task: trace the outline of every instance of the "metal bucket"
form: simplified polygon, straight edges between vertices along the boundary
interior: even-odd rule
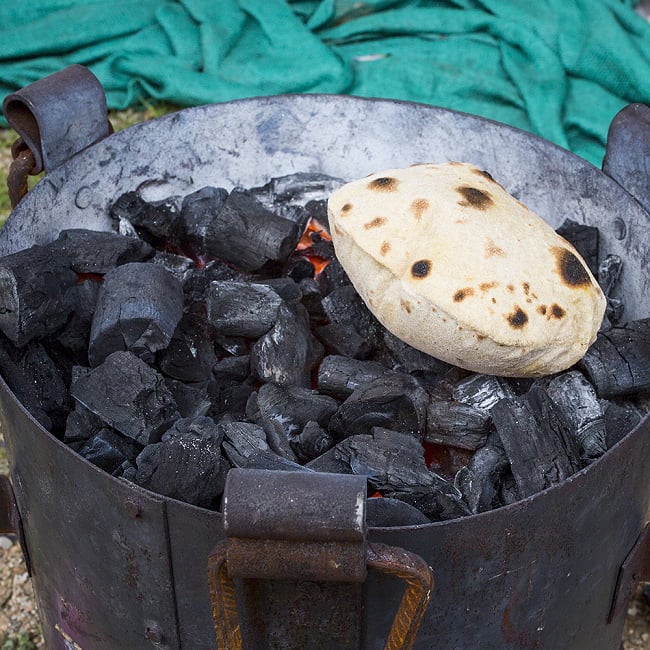
[[[409,527],[364,529],[348,510],[341,517],[354,532],[319,541],[319,517],[306,516],[313,539],[298,540],[302,519],[291,520],[289,540],[282,540],[282,497],[241,476],[229,485],[226,533],[223,515],[153,494],[94,467],[42,428],[0,381],[0,421],[7,445],[12,483],[0,482],[0,529],[19,531],[33,580],[46,647],[102,650],[120,648],[216,648],[215,627],[223,629],[223,621],[213,619],[207,560],[229,533],[232,554],[224,566],[235,566],[242,536],[260,542],[246,557],[253,562],[259,549],[272,548],[277,567],[266,575],[263,560],[252,566],[250,575],[233,570],[244,648],[384,648],[404,589],[399,572],[383,571],[368,560],[370,550],[383,543],[418,555],[432,568],[435,584],[414,648],[473,649],[616,650],[620,645],[627,601],[638,579],[650,579],[650,537],[644,523],[650,500],[650,423],[648,417],[603,457],[561,484],[499,510],[451,521]],[[143,184],[150,197],[189,193],[205,185],[252,186],[294,171],[318,171],[351,180],[377,170],[420,162],[469,161],[488,171],[512,193],[556,227],[567,217],[600,228],[602,253],[618,254],[626,261],[619,288],[629,320],[650,314],[650,215],[617,182],[582,159],[526,132],[470,115],[412,103],[337,96],[309,95],[257,98],[184,110],[112,135],[51,166],[43,180],[21,201],[0,233],[0,255],[54,239],[62,229],[73,227],[111,230],[106,208],[120,195]],[[647,162],[649,134],[647,107],[633,105],[611,129],[608,172],[644,202],[648,200]],[[318,555],[327,544],[335,559],[351,548],[371,565],[364,583],[343,578]],[[283,476],[285,494],[295,496],[308,511],[317,492],[293,474]],[[314,570],[295,567],[296,544],[311,543]],[[255,510],[270,514],[269,530],[256,532]],[[41,143],[49,138],[37,104],[33,110]],[[358,484],[341,485],[341,504],[358,493]],[[334,490],[326,475],[314,475],[325,493]],[[75,108],[60,116],[74,129]],[[220,647],[236,647],[234,638],[225,636]],[[640,126],[645,138],[624,138]],[[233,614],[230,602],[220,614]],[[311,555],[300,548],[301,562]],[[279,581],[278,566],[287,572]]]

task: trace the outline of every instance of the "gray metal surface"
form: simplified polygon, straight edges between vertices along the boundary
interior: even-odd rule
[[[0,233],[0,254],[52,239],[60,230],[71,227],[110,228],[106,208],[118,195],[146,183],[142,190],[151,198],[192,191],[206,184],[226,186],[262,184],[271,177],[298,171],[319,171],[345,178],[356,178],[376,170],[427,161],[461,160],[475,163],[556,227],[567,217],[601,228],[601,254],[619,253],[626,261],[619,293],[625,296],[629,319],[649,315],[650,222],[648,215],[618,184],[581,159],[531,135],[475,117],[409,103],[322,96],[294,96],[250,100],[186,110],[111,136],[48,175],[22,202]],[[501,510],[449,522],[406,528],[369,530],[369,541],[401,546],[422,556],[433,568],[437,585],[416,648],[617,650],[623,629],[623,612],[607,623],[619,569],[639,536],[650,499],[650,425],[647,419],[596,463],[560,485]],[[18,504],[23,521],[48,648],[63,648],[57,624],[83,648],[162,647],[209,648],[212,630],[205,570],[208,552],[224,535],[220,516],[132,488],[94,468],[38,427],[2,384],[0,412]],[[402,590],[401,581],[371,572],[364,588],[364,648],[382,648]],[[136,497],[143,517],[132,517],[131,498]]]

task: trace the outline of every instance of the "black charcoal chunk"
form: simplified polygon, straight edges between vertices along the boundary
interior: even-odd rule
[[[255,450],[249,455],[243,467],[249,469],[259,469],[279,471],[292,471],[305,472],[312,471],[307,468],[268,449],[266,450]]]
[[[388,372],[372,382],[355,390],[339,408],[330,420],[329,429],[335,440],[339,441],[349,436],[361,434],[368,434],[373,427],[378,426],[410,434],[421,439],[424,435],[428,397],[415,378],[401,373]]]
[[[211,218],[205,226],[202,239],[202,248],[204,253],[234,264],[238,268],[249,271],[257,270],[270,260],[278,261],[285,260],[294,250],[301,236],[301,229],[296,223],[278,216],[264,207],[250,192],[234,189],[218,209],[210,208]],[[181,214],[184,224],[193,219],[187,214],[190,209],[184,202]],[[196,201],[192,206],[192,210],[197,210]],[[199,210],[205,210],[207,206],[201,205]]]
[[[323,295],[327,295],[336,289],[351,286],[350,279],[337,258],[333,258],[318,276],[317,281]]]
[[[582,224],[567,218],[557,230],[558,233],[573,245],[584,260],[591,271],[595,276],[598,272],[599,234],[598,228]]]
[[[128,350],[148,361],[152,360],[155,353],[169,344],[183,313],[184,292],[179,281],[161,266],[144,263],[133,263],[119,266],[106,274],[98,297],[89,340],[88,358],[92,366],[99,365],[111,352]]]
[[[394,370],[408,374],[413,373],[418,375],[423,374],[442,374],[450,369],[450,365],[414,348],[386,330],[383,330],[383,342],[390,355],[392,361],[391,366]]]
[[[144,445],[158,441],[163,434],[179,416],[176,404],[162,376],[133,354],[129,352],[113,352],[103,363],[86,374],[79,377],[72,386],[71,393],[74,399],[94,413],[110,426],[126,436]]]
[[[481,409],[489,412],[492,407],[501,399],[514,397],[515,394],[510,385],[503,379],[495,376],[480,374],[472,374],[472,375],[458,382],[454,387],[452,391],[452,396],[455,401],[468,405],[477,409]]]
[[[558,417],[555,405],[540,384],[535,384],[525,396],[501,400],[491,410],[493,421],[509,460],[520,495],[526,497],[559,483],[581,469],[580,454],[576,440],[564,422]]]
[[[311,333],[307,314],[302,305],[293,305],[281,304],[275,325],[255,343],[251,351],[251,366],[255,376],[263,382],[272,382],[282,386],[300,386],[309,387],[311,371],[322,358],[322,346]]]
[[[276,322],[278,315],[278,311],[283,302],[282,298],[271,287],[261,284],[251,284],[240,282],[215,282],[211,283],[206,292],[207,317],[210,324],[218,334],[228,336],[237,336],[253,338],[258,338],[266,333]]]
[[[619,256],[610,254],[605,257],[598,267],[597,272],[597,276],[598,282],[604,294],[609,297],[611,293],[617,284],[622,270],[623,262]]]
[[[99,433],[102,429],[106,428],[106,424],[97,416],[79,403],[77,403],[74,410],[69,413],[66,424],[63,440],[66,444],[71,445],[85,441]]]
[[[296,283],[293,279],[286,277],[281,277],[277,278],[272,278],[259,281],[258,286],[267,286],[274,290],[286,303],[296,303],[301,301],[302,297],[302,292],[298,283]]]
[[[593,387],[579,371],[569,371],[561,374],[551,379],[546,389],[548,394],[557,406],[557,413],[566,423],[578,442],[583,460],[589,462],[601,456],[606,450],[606,428],[601,405]]]
[[[296,255],[291,257],[288,262],[285,271],[286,276],[292,279],[297,283],[299,283],[303,280],[308,279],[313,279],[315,274],[315,269],[313,264],[305,257],[300,255]]]
[[[323,454],[334,446],[334,440],[327,430],[322,427],[317,421],[311,421],[306,423],[301,433],[291,437],[290,444],[292,449],[296,455],[297,459],[302,463],[308,462]]]
[[[317,282],[309,278],[307,278],[300,281],[299,285],[302,293],[302,303],[309,315],[311,320],[315,322],[320,322],[326,319],[325,313],[322,306],[322,295],[318,286]]]
[[[120,222],[127,222],[134,227],[137,234],[147,240],[157,243],[165,243],[174,238],[177,228],[177,222],[180,210],[180,197],[172,196],[159,201],[147,202],[136,192],[129,192],[119,197],[113,204],[110,209],[111,216]]]
[[[66,256],[70,261],[70,268],[80,274],[106,274],[109,270],[125,263],[146,261],[153,256],[154,250],[148,243],[142,240],[124,236],[114,232],[102,232],[84,229],[71,229],[62,231],[57,239],[51,245],[54,254]]]
[[[491,419],[489,411],[465,404],[446,400],[431,399],[427,407],[427,421],[425,438],[427,442],[452,446],[470,450],[475,450],[484,445],[491,425]]]
[[[186,196],[183,200],[177,225],[181,241],[196,253],[202,253],[206,251],[205,239],[208,235],[210,225],[229,194],[225,189],[208,186]]]
[[[85,443],[78,451],[80,455],[93,464],[111,474],[121,466],[125,461],[134,462],[142,447],[131,440],[125,438],[110,428],[103,428]]]
[[[92,322],[101,284],[89,278],[75,287],[74,292],[75,298],[74,305],[74,312],[56,339],[66,348],[77,355],[80,355],[87,363],[87,352]]]
[[[206,387],[202,385],[192,384],[186,383],[178,380],[167,378],[165,382],[177,406],[180,416],[184,418],[190,418],[200,416],[207,415],[211,407],[211,404]]]
[[[217,359],[212,341],[198,328],[194,327],[189,317],[183,316],[175,330],[168,345],[157,353],[158,368],[167,376],[182,381],[194,383],[204,382],[211,379],[213,369],[217,362]]]
[[[185,283],[196,268],[194,261],[186,256],[164,251],[156,251],[155,256],[151,259],[151,263],[161,266],[179,280],[183,284]]]
[[[623,327],[615,327],[605,332],[599,332],[596,340],[577,364],[577,368],[584,372],[596,391],[599,397],[607,399],[613,397],[630,395],[650,390],[650,318],[630,322]]]
[[[253,453],[269,449],[266,439],[266,433],[262,427],[253,423],[236,421],[234,422],[224,422],[219,424],[218,428],[223,437],[222,447],[225,454],[233,466],[238,467],[245,467],[247,460]]]
[[[225,414],[229,414],[236,419],[243,419],[245,413],[246,405],[251,395],[254,391],[254,380],[250,378],[243,382],[238,380],[222,378],[215,378],[208,383],[207,388],[211,406],[209,414],[216,419]]]
[[[410,526],[430,523],[429,518],[416,508],[405,502],[397,499],[387,498],[371,498],[367,500],[366,509],[366,522],[369,527],[385,527]]]
[[[332,355],[324,358],[321,363],[318,372],[318,390],[323,393],[339,399],[344,399],[350,396],[355,390],[372,382],[388,372],[387,368],[378,362],[353,359],[339,355]]]
[[[632,404],[623,402],[619,404],[614,402],[601,400],[601,405],[603,409],[603,416],[605,421],[606,437],[606,445],[608,450],[621,440],[635,427],[639,424],[642,419],[642,413]]]
[[[317,172],[298,172],[279,177],[273,178],[263,186],[254,188],[251,190],[260,201],[270,208],[280,203],[295,203],[304,205],[311,201],[326,200],[330,194],[346,182],[341,179]]]
[[[316,335],[323,344],[327,353],[334,355],[340,355],[356,359],[366,359],[372,353],[372,348],[366,339],[359,334],[352,324],[348,323],[330,323],[320,327],[315,330]]]
[[[494,509],[500,505],[499,490],[502,476],[509,467],[509,462],[504,450],[500,446],[486,445],[475,452],[467,466],[460,469],[455,478],[455,485],[461,492],[464,500],[473,514]]]
[[[222,436],[212,418],[202,417],[180,419],[169,429],[160,442],[147,445],[138,456],[136,460],[137,470],[132,480],[139,485],[160,494],[201,507],[214,507],[218,496],[222,493],[229,465],[222,456],[220,448]]]
[[[503,506],[518,502],[523,496],[519,488],[516,480],[511,471],[507,470],[502,478],[499,488],[499,500]]]
[[[33,339],[55,333],[67,320],[74,308],[74,288],[78,282],[77,274],[69,268],[69,261],[64,255],[55,255],[51,248],[46,246],[34,246],[28,249],[0,258],[0,329],[13,344],[20,347]]]

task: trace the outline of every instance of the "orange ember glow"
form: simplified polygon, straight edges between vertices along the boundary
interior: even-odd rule
[[[311,262],[315,269],[315,276],[319,275],[329,263],[330,260],[322,258],[318,256],[309,254],[308,250],[312,248],[313,244],[311,233],[319,234],[324,240],[331,241],[331,237],[320,223],[316,219],[311,218],[308,223],[306,228],[299,242],[296,247],[297,252],[305,251],[303,256]]]

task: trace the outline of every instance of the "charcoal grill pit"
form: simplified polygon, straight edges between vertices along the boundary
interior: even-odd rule
[[[533,136],[478,118],[415,104],[337,97],[308,96],[257,99],[184,111],[107,138],[48,174],[15,211],[0,236],[0,253],[6,254],[53,239],[65,228],[81,226],[103,231],[112,229],[108,208],[117,197],[153,177],[161,181],[146,188],[152,200],[175,194],[185,195],[207,184],[258,186],[270,177],[302,169],[353,179],[377,168],[389,168],[427,160],[473,160],[499,177],[514,195],[557,226],[565,215],[599,226],[607,251],[627,262],[618,285],[630,319],[647,316],[649,216],[615,183],[583,161]],[[621,638],[626,590],[648,567],[638,561],[648,543],[641,533],[649,499],[647,457],[650,447],[647,417],[605,455],[563,483],[496,511],[449,522],[368,530],[368,542],[404,547],[432,565],[436,581],[433,604],[426,613],[415,647],[526,647],[617,648]],[[142,490],[108,476],[71,452],[42,428],[5,387],[0,393],[0,404],[17,504],[12,526],[18,512],[48,647],[63,648],[67,637],[83,647],[215,647],[205,570],[208,555],[231,523],[226,517]],[[363,638],[364,647],[382,647],[402,591],[396,578],[370,570],[362,593],[365,612],[360,629],[357,619],[360,592],[354,584],[331,594],[335,602],[350,604],[326,630],[306,628],[317,648],[338,632],[354,646]],[[249,604],[242,629],[258,642],[267,633],[283,647],[301,647],[287,617],[278,616],[295,597],[327,604],[331,586],[325,583],[243,582],[240,602]],[[557,180],[552,193],[538,180],[549,177]],[[232,498],[246,511],[241,488]],[[626,227],[626,236],[612,219],[613,211]],[[373,124],[363,118],[371,110]],[[238,537],[252,532],[238,528]]]

